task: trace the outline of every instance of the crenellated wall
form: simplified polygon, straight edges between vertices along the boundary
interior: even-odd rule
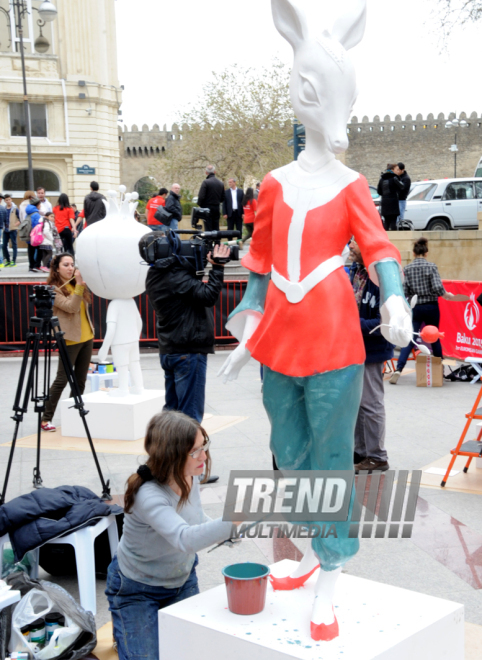
[[[452,113],[446,118],[442,112],[436,117],[430,113],[425,119],[420,113],[414,118],[408,114],[404,119],[398,114],[393,120],[387,115],[382,120],[376,115],[371,122],[366,115],[360,122],[357,117],[353,117],[347,127],[350,144],[345,156],[345,162],[347,166],[364,174],[372,185],[376,185],[381,172],[389,162],[403,162],[413,181],[436,178],[450,178],[454,176],[454,155],[450,148],[457,133],[457,177],[473,176],[477,164],[482,155],[482,118],[474,112],[468,117],[465,113],[460,113],[459,118],[467,120],[468,128],[446,129],[445,123],[456,116]]]
[[[388,115],[381,119],[376,115],[371,122],[366,115],[360,122],[354,115],[347,127],[350,144],[342,159],[347,166],[364,174],[371,185],[377,185],[380,174],[389,162],[403,162],[413,181],[434,178],[450,178],[454,176],[454,155],[450,148],[457,134],[457,177],[473,176],[477,164],[482,155],[482,117],[474,112],[469,116],[461,112],[458,118],[467,120],[467,128],[445,129],[446,122],[456,116],[452,113],[446,118],[442,112],[436,117],[430,113],[425,119],[420,113],[414,118],[408,114],[404,119],[398,114],[393,120]],[[121,155],[121,179],[130,189],[139,179],[148,174],[153,159],[162,155],[173,143],[182,139],[184,129],[175,124],[168,130],[165,124],[162,129],[157,124],[151,129],[145,124],[140,131],[138,126],[119,128],[119,143]]]

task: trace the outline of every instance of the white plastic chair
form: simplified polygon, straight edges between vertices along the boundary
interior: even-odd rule
[[[94,525],[82,528],[60,538],[53,539],[46,543],[67,544],[73,545],[75,553],[79,590],[80,605],[86,610],[96,614],[96,586],[95,563],[94,544],[95,540],[106,528],[108,533],[111,556],[115,555],[119,541],[116,520],[116,516],[112,514],[101,519]],[[9,542],[8,534],[0,538],[0,570],[4,543]],[[35,549],[36,563],[32,571],[32,577],[38,578],[38,549]]]
[[[116,520],[116,515],[112,515],[102,518],[99,522],[94,525],[82,528],[67,535],[60,538],[54,539],[48,543],[56,543],[69,544],[73,546],[75,551],[80,603],[85,610],[90,611],[95,617],[96,611],[96,585],[95,564],[94,543],[96,538],[107,528],[108,533],[111,556],[114,557],[119,542]]]

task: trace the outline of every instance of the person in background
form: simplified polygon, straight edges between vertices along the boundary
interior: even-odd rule
[[[404,186],[394,171],[397,166],[396,164],[388,164],[386,171],[381,174],[377,189],[379,195],[381,195],[381,209],[382,215],[385,221],[385,227],[386,231],[396,230],[397,226],[397,220],[400,214],[399,203],[399,194],[404,190]]]
[[[393,357],[394,346],[383,337],[378,327],[381,323],[380,308],[380,289],[369,278],[360,249],[353,238],[349,244],[350,256],[353,262],[350,272],[350,277],[359,311],[361,328],[366,354],[362,394],[355,430],[354,464],[356,473],[363,472],[370,474],[374,470],[385,471],[389,469],[388,456],[385,447],[386,417],[384,403],[384,384],[383,377],[384,363]]]
[[[55,217],[53,212],[49,213],[41,220],[42,224],[42,229],[43,241],[37,248],[40,252],[41,263],[40,270],[45,272],[49,272],[49,265],[52,259],[54,246],[54,239],[53,228],[55,228]],[[52,229],[50,218],[52,218],[53,229]]]
[[[254,192],[252,187],[248,187],[245,194],[243,198],[243,205],[244,225],[247,231],[247,233],[241,241],[241,243],[243,246],[246,241],[252,237],[257,207],[257,202],[254,196]]]
[[[400,214],[398,218],[397,223],[404,219],[408,194],[409,194],[411,186],[411,180],[408,174],[405,169],[405,166],[403,162],[399,162],[394,169],[395,174],[399,177],[400,180],[403,185],[403,189],[399,193],[399,206]]]
[[[438,298],[442,297],[447,300],[453,299],[454,294],[446,291],[441,280],[436,264],[427,261],[428,249],[428,240],[423,237],[415,241],[413,249],[414,260],[404,268],[405,279],[403,284],[405,296],[409,303],[413,296],[417,295],[417,302],[413,310],[413,332],[419,332],[423,323],[434,326],[438,328],[440,323],[440,314]],[[408,346],[401,349],[397,364],[396,370],[389,379],[390,384],[396,384],[415,345],[412,341]],[[442,358],[442,347],[439,339],[432,346],[434,356]]]
[[[84,391],[92,355],[94,330],[88,311],[91,300],[91,295],[79,271],[75,269],[73,256],[63,253],[55,256],[52,260],[47,284],[55,287],[55,298],[53,308],[53,315],[58,317],[61,330],[63,331],[68,355],[74,369],[74,373],[81,395]],[[49,395],[41,422],[41,430],[53,432],[57,429],[52,422],[58,402],[68,381],[62,360],[59,360],[57,375],[49,390]]]
[[[85,214],[83,208],[78,214],[76,218],[75,227],[76,231],[77,229],[78,235],[84,228],[85,230]]]
[[[259,193],[260,189],[260,182],[258,182],[257,181],[256,186],[254,193],[254,199],[257,200],[258,200]]]
[[[20,222],[23,222],[27,214],[27,206],[29,206],[31,202],[30,200],[36,198],[36,194],[32,191],[28,190],[24,193],[23,200],[20,204],[19,209],[19,216]]]
[[[0,205],[0,242],[3,246],[3,236],[4,230],[8,230],[8,214],[6,208],[6,206]],[[0,255],[0,268],[4,268],[3,257],[2,258],[3,251]],[[0,195],[3,200],[4,196]]]
[[[157,194],[153,195],[146,205],[147,226],[152,230],[160,229],[164,224],[157,220],[154,216],[159,206],[165,207],[166,203],[166,199],[169,191],[164,187],[159,190]]]
[[[55,220],[55,216],[52,210],[51,214],[50,212],[46,217],[50,224],[50,231],[52,232],[53,242],[53,251],[56,255],[64,252],[63,245],[62,241],[56,227]]]
[[[45,189],[40,185],[36,190],[36,195],[40,202],[39,212],[42,217],[53,211],[50,201],[46,198],[45,193]]]
[[[29,272],[42,272],[40,266],[41,255],[40,250],[36,247],[31,245],[30,238],[26,240],[29,265]],[[26,212],[25,217],[30,216],[31,224],[30,232],[42,219],[38,210],[40,205],[40,200],[34,197],[30,201],[29,205],[26,208]]]
[[[200,479],[203,472],[209,476],[210,460],[209,449],[210,441],[205,430],[197,421],[180,412],[170,411],[156,414],[148,424],[144,443],[147,459],[128,480],[124,501],[125,507],[124,527],[117,553],[109,566],[105,591],[113,621],[113,633],[120,660],[158,659],[163,640],[158,636],[158,613],[161,609],[200,593],[195,569],[198,563],[197,552],[231,537],[233,523],[218,518],[213,520],[204,513],[201,502]]]
[[[224,198],[224,184],[215,175],[216,171],[214,165],[208,165],[205,170],[206,178],[202,183],[198,195],[198,206],[201,208],[209,208],[210,212],[208,217],[204,221],[204,231],[219,231],[220,210],[220,206]]]
[[[19,211],[15,204],[14,204],[10,194],[6,194],[5,197],[6,209],[8,216],[8,229],[4,229],[3,238],[2,250],[5,267],[12,267],[16,266],[17,252],[17,228],[20,223],[19,216]],[[10,240],[12,248],[12,260],[10,260],[10,255],[8,249],[8,244]]]
[[[182,219],[182,208],[180,200],[181,198],[181,188],[179,184],[175,183],[171,186],[171,190],[165,204],[165,210],[173,215],[170,221],[169,228],[173,230],[177,229],[179,223]]]
[[[84,206],[83,208],[85,216],[85,224],[88,226],[102,219],[106,216],[106,207],[104,203],[105,197],[99,193],[99,183],[93,180],[90,185],[91,191],[84,199]]]
[[[68,252],[73,255],[73,240],[78,234],[75,221],[75,213],[71,205],[68,197],[65,193],[61,193],[58,200],[58,204],[53,210],[55,218],[55,222],[57,230],[62,240],[65,252]]]
[[[243,205],[243,198],[244,194],[242,190],[236,187],[236,178],[230,178],[228,181],[228,188],[225,192],[225,196],[223,204],[223,216],[227,221],[228,230],[238,230],[242,235],[243,213],[242,207]]]

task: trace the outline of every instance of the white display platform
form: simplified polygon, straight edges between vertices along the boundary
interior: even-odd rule
[[[310,617],[317,577],[316,572],[302,588],[292,591],[275,591],[268,585],[266,607],[262,613],[249,616],[234,615],[228,610],[226,588],[222,585],[159,611],[160,660],[179,660],[225,658],[232,660],[279,660],[288,658],[334,660],[425,660],[432,658],[439,660],[464,660],[464,607],[459,604],[345,574],[340,575],[335,596],[335,612],[340,626],[340,636],[330,642],[316,642],[310,638]],[[279,576],[288,575],[298,563],[288,560],[284,560],[272,566],[272,574]]]
[[[106,392],[99,391],[83,395],[85,409],[89,411],[86,419],[92,438],[134,441],[144,437],[147,424],[153,415],[162,411],[165,400],[165,394],[163,390],[146,390],[140,395],[129,394],[123,397],[112,397]],[[61,429],[63,437],[86,437],[83,423],[77,410],[73,408],[74,402],[73,398],[61,400]]]

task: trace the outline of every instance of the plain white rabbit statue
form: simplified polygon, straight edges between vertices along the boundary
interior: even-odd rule
[[[380,286],[382,333],[392,343],[405,347],[412,336],[411,311],[403,295],[399,252],[389,241],[372,201],[366,179],[334,158],[348,147],[346,126],[356,97],[355,70],[347,51],[361,41],[366,23],[366,0],[352,0],[347,11],[337,19],[332,29],[313,36],[306,19],[293,0],[272,0],[273,19],[279,32],[293,46],[294,58],[290,84],[291,99],[296,115],[306,128],[306,148],[298,160],[268,174],[262,182],[252,243],[243,264],[251,271],[245,297],[231,315],[227,326],[240,342],[220,371],[226,381],[237,377],[240,369],[252,356],[264,365],[263,401],[272,425],[271,448],[280,470],[353,470],[354,430],[362,389],[365,354],[357,305],[341,254],[352,236],[358,244],[371,279]],[[359,550],[359,538],[349,538],[349,521],[336,523],[337,538],[314,538],[300,565],[292,575],[272,580],[273,588],[287,590],[301,586],[316,569],[320,568],[311,620],[312,639],[329,641],[340,634],[332,603],[336,582],[344,564]]]
[[[76,249],[76,257],[79,267],[88,286],[95,295],[111,300],[107,312],[106,324],[107,328],[103,344],[98,354],[99,362],[105,361],[110,348],[116,369],[119,374],[118,388],[108,393],[112,396],[124,396],[129,394],[129,372],[131,377],[132,385],[130,393],[140,395],[143,391],[143,380],[140,363],[139,340],[142,328],[142,321],[134,297],[144,292],[147,270],[141,262],[138,249],[138,243],[141,237],[146,234],[146,228],[135,220],[134,215],[138,197],[137,193],[125,194],[126,186],[120,186],[121,200],[120,209],[117,204],[117,191],[108,191],[107,217],[85,228],[77,240]]]

